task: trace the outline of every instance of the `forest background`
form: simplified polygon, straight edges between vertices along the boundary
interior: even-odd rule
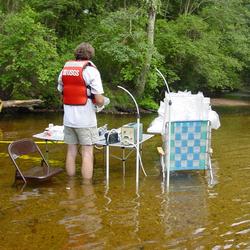
[[[61,107],[59,95],[56,89],[58,75],[66,60],[73,59],[74,48],[83,41],[89,42],[95,47],[96,55],[93,61],[101,73],[106,96],[110,97],[111,101],[110,109],[126,109],[133,105],[127,95],[116,87],[120,85],[130,90],[143,108],[156,109],[160,100],[164,97],[165,85],[157,73],[156,68],[160,70],[166,78],[172,91],[187,90],[194,92],[201,91],[210,96],[217,95],[226,91],[243,90],[249,90],[250,83],[250,0],[244,0],[104,0],[0,0],[0,99],[5,100],[38,98],[44,100],[43,108],[50,109]]]

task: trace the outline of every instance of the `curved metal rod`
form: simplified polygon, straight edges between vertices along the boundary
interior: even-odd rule
[[[131,93],[126,89],[123,87],[118,85],[117,87],[124,90],[127,94],[128,93],[134,102],[136,106],[138,117],[140,117],[140,115],[138,105],[135,99]]]
[[[167,88],[168,93],[170,94],[170,90],[167,82],[165,78],[161,72],[159,72],[161,71],[156,68],[156,70],[161,77],[162,77]]]
[[[137,123],[136,144],[137,145],[136,150],[136,193],[138,193],[139,189],[139,159],[140,155],[139,148],[139,139],[140,117],[139,109],[136,101],[132,94],[126,89],[123,87],[118,85],[117,87],[125,91],[131,97],[134,102],[136,106],[137,112]]]
[[[164,171],[167,170],[167,191],[169,191],[170,175],[170,165],[171,161],[170,161],[171,143],[171,107],[172,103],[171,96],[168,84],[165,78],[161,72],[156,68],[156,70],[161,77],[162,77],[167,88],[168,96],[169,99],[168,104],[168,111],[166,110],[166,106],[165,109],[165,115],[167,111],[168,112],[168,143],[167,150],[168,153],[165,154],[165,160],[167,168],[168,169],[164,169]],[[166,121],[164,119],[163,125],[163,129],[165,129],[165,123]],[[166,177],[162,178],[165,179],[165,178]]]

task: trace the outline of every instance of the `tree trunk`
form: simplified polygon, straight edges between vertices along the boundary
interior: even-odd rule
[[[154,33],[155,25],[156,11],[156,7],[154,3],[151,3],[151,4],[148,11],[148,20],[147,39],[148,47],[145,58],[145,62],[143,66],[140,74],[137,80],[137,92],[138,96],[144,93],[147,77],[150,67],[153,53],[154,47]],[[153,0],[152,0],[153,2],[155,1]]]
[[[186,17],[189,13],[190,7],[191,2],[190,4],[190,0],[187,0],[185,4],[184,10],[184,14]]]
[[[30,108],[32,107],[40,104],[44,102],[43,101],[39,99],[34,99],[30,100],[14,100],[4,101],[0,100],[0,113],[2,109],[3,108],[7,108],[22,107],[26,107]]]

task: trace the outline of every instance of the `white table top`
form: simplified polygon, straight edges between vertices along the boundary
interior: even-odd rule
[[[63,141],[63,134],[59,133],[61,134],[57,133],[59,134],[54,133],[53,135],[53,132],[50,136],[47,132],[44,132],[40,133],[33,135],[33,137],[39,139],[43,140],[56,141]]]
[[[59,133],[52,133],[50,134],[45,131],[45,132],[40,133],[33,135],[33,137],[39,139],[49,141],[63,141],[63,134]],[[125,145],[120,142],[118,142],[116,143],[109,144],[109,146],[116,147],[121,147],[132,148],[135,146],[131,144],[129,145]],[[141,142],[140,140],[140,144],[143,143],[148,140],[154,136],[153,134],[143,134],[143,137]],[[101,146],[105,146],[107,145],[106,141],[104,137],[103,137],[95,144]]]

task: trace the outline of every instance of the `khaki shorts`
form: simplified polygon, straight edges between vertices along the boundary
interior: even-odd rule
[[[99,139],[99,137],[97,127],[85,128],[75,128],[64,126],[64,142],[67,144],[73,144],[88,145],[92,145],[96,143]]]

